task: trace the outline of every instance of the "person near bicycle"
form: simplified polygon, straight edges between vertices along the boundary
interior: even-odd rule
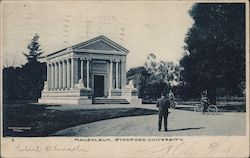
[[[175,98],[175,97],[172,91],[170,90],[168,95],[171,105],[174,104]]]
[[[205,111],[207,111],[209,104],[209,100],[207,94],[207,90],[206,90],[202,92],[201,98],[201,102],[203,106],[203,113],[204,115]]]

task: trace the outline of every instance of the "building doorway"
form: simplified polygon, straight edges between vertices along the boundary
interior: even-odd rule
[[[100,75],[94,75],[94,97],[104,97],[104,76]]]

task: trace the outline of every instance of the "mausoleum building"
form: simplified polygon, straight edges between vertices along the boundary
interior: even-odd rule
[[[84,42],[58,51],[46,56],[47,70],[47,80],[45,83],[41,98],[38,103],[51,103],[74,104],[81,105],[81,104],[104,103],[139,103],[142,101],[137,96],[138,92],[131,80],[128,86],[126,83],[126,57],[129,51],[123,47],[104,36],[100,36]]]

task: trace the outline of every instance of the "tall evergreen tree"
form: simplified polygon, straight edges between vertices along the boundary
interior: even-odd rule
[[[33,38],[32,38],[30,43],[29,43],[27,47],[29,51],[28,53],[23,53],[26,57],[28,61],[28,63],[34,62],[35,61],[39,61],[37,60],[44,57],[41,56],[43,52],[40,48],[39,39],[39,35],[36,33]]]
[[[45,79],[46,81],[46,63],[42,63],[38,61],[39,57],[40,59],[42,54],[43,53],[40,48],[40,44],[38,43],[39,35],[35,34],[35,35],[27,47],[29,51],[27,54],[23,53],[27,58],[28,62],[20,67],[22,68],[7,67],[3,69],[3,96],[4,102],[6,102],[18,100],[36,100],[41,97],[41,91],[42,91],[44,84]]]

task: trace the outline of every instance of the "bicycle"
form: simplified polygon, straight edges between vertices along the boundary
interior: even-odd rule
[[[171,101],[170,107],[174,109],[176,108],[177,102],[175,101]]]
[[[218,109],[216,105],[211,105],[209,101],[208,100],[208,105],[206,110],[208,113],[209,114],[217,114],[218,113]],[[197,112],[203,112],[204,107],[204,103],[198,103],[200,104],[196,104],[194,107],[194,111]]]

